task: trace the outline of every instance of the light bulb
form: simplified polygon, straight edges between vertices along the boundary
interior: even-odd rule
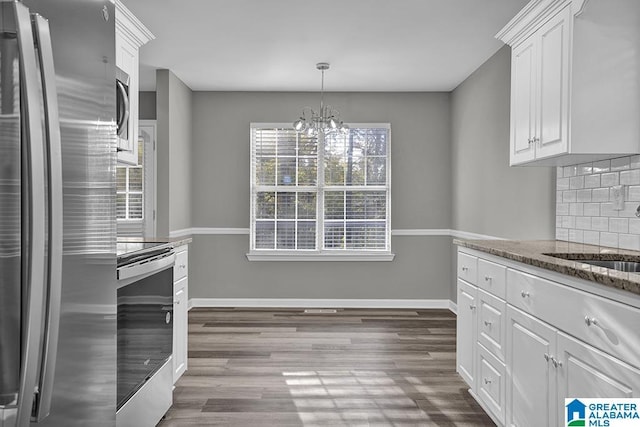
[[[299,132],[303,130],[305,127],[305,123],[306,125],[304,118],[301,117],[300,119],[296,120],[293,124],[294,129]]]
[[[315,127],[311,126],[310,125],[306,131],[306,135],[309,137],[312,137],[316,135],[316,131]]]
[[[329,119],[328,123],[330,128],[332,129],[336,129],[338,127],[338,123],[332,115]]]
[[[340,129],[339,127],[340,132],[344,134],[348,134],[350,129],[348,125],[344,123],[340,123]]]

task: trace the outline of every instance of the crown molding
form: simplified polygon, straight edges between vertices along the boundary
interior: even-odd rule
[[[116,0],[115,4],[116,8],[116,31],[126,36],[138,48],[156,38],[154,34],[119,0]]]
[[[574,16],[581,13],[587,0],[532,0],[501,30],[496,34],[496,38],[511,46],[517,45],[521,41],[525,39],[539,28],[539,27],[565,7],[569,6],[572,8]]]

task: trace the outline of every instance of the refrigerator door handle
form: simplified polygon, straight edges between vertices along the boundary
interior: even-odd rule
[[[23,284],[26,288],[24,294],[26,298],[25,322],[23,324],[23,337],[20,378],[20,388],[18,392],[17,426],[27,426],[30,422],[35,391],[40,357],[40,342],[42,331],[43,296],[45,292],[45,230],[46,226],[44,146],[42,136],[44,131],[41,117],[38,72],[31,22],[28,8],[19,2],[7,2],[4,6],[12,8],[14,12],[20,63],[21,87],[21,108],[24,120],[23,131],[23,138],[27,163],[28,185],[26,196],[28,203],[28,218],[26,222],[28,241],[22,244],[27,249],[26,258],[26,280]]]
[[[48,213],[48,288],[46,292],[44,334],[40,375],[34,417],[34,421],[40,421],[48,415],[50,410],[57,353],[60,317],[62,277],[63,201],[61,140],[57,98],[56,80],[51,39],[48,21],[39,14],[33,14],[32,19],[35,42],[39,61],[43,96],[46,140],[45,147],[45,154],[47,158],[48,182]]]

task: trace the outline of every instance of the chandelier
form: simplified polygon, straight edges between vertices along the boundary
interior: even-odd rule
[[[324,72],[330,68],[329,63],[321,62],[316,64],[316,68],[322,72],[320,108],[318,112],[309,107],[304,107],[300,118],[293,123],[293,127],[297,132],[302,133],[310,137],[316,136],[321,133],[326,134],[332,131],[338,131],[345,134],[349,133],[349,126],[342,121],[339,116],[339,112],[329,105],[324,105]]]

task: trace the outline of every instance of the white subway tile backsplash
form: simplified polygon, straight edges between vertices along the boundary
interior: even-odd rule
[[[619,234],[619,247],[625,249],[636,250],[640,250],[640,235],[632,234]]]
[[[636,210],[638,206],[638,202],[626,202],[625,201],[623,210],[618,211],[618,217],[632,218],[636,218]]]
[[[591,217],[587,217],[581,216],[580,217],[576,217],[576,229],[587,230],[591,230]]]
[[[586,216],[600,216],[600,204],[598,203],[585,203],[584,206],[584,213],[582,213]]]
[[[595,175],[591,175],[585,176],[585,188],[599,188],[601,185],[601,175],[599,174],[593,174]]]
[[[562,228],[573,229],[575,228],[575,225],[576,217],[572,216],[562,216]]]
[[[569,241],[572,242],[580,243],[584,243],[584,233],[582,230],[570,229],[569,232]]]
[[[604,187],[608,187],[616,185],[619,185],[619,172],[611,172],[609,173],[603,173],[601,176],[601,186]]]
[[[602,161],[594,162],[593,165],[593,173],[599,173],[608,172],[610,171],[611,161],[609,160],[604,160]]]
[[[595,245],[599,245],[599,235],[600,233],[596,231],[584,231],[584,243],[587,244]]]
[[[636,185],[640,184],[640,169],[635,169],[631,170],[620,171],[620,184],[625,185]]]
[[[570,186],[570,178],[561,178],[557,179],[557,187],[556,187],[558,191],[569,190]]]
[[[569,237],[568,233],[568,229],[560,228],[556,228],[556,239],[559,240],[568,241]]]
[[[585,163],[587,164],[582,164],[577,166],[577,174],[580,175],[589,175],[593,173],[593,164],[591,163]]]
[[[610,218],[609,221],[609,230],[610,232],[621,233],[628,233],[629,229],[629,220],[626,218]]]
[[[592,192],[592,202],[608,202],[609,200],[609,189],[608,187],[606,188],[601,188],[593,189]]]
[[[584,204],[582,203],[571,203],[570,206],[570,210],[569,215],[574,216],[580,216],[584,215]]]
[[[601,232],[600,235],[600,245],[603,246],[611,247],[616,248],[618,247],[618,237],[619,237],[617,233]]]
[[[556,215],[569,215],[569,203],[557,203],[556,206]]]
[[[577,176],[569,178],[570,182],[570,189],[580,189],[584,188],[585,177],[583,176]]]
[[[632,201],[640,201],[640,186],[630,186],[629,188],[628,186],[628,191],[627,200]]]
[[[609,218],[603,217],[592,217],[592,230],[599,231],[608,231],[609,229]]]
[[[583,189],[581,190],[577,190],[577,202],[591,202],[592,189]]]
[[[567,190],[562,192],[562,201],[565,203],[575,203],[577,200],[577,191],[575,190]]]
[[[618,217],[619,215],[619,211],[615,209],[614,208],[614,204],[612,203],[602,203],[600,207],[600,216],[607,217]]]
[[[611,171],[625,170],[630,168],[630,158],[628,157],[623,157],[619,158],[611,159]]]
[[[556,239],[582,243],[629,249],[640,250],[640,219],[635,215],[640,203],[640,155],[636,155],[595,162],[556,168]],[[624,185],[624,204],[622,210],[615,210],[612,202],[610,186]]]
[[[636,218],[633,218],[629,219],[629,233],[632,234],[636,234],[640,235],[640,219]]]

